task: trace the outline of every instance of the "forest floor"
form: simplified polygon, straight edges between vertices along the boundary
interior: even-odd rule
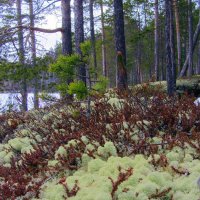
[[[200,107],[194,104],[194,97],[186,95],[179,96],[169,98],[163,91],[163,87],[148,84],[144,84],[131,90],[128,94],[122,95],[113,90],[94,98],[91,105],[92,109],[90,119],[86,114],[86,104],[77,102],[71,105],[57,104],[49,108],[34,110],[24,113],[8,113],[0,116],[0,200],[11,199],[29,199],[60,200],[64,199],[77,200],[193,200],[200,200]]]

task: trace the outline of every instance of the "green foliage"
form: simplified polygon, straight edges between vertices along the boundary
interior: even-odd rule
[[[31,69],[21,65],[19,63],[3,62],[1,63],[0,64],[0,68],[1,72],[0,76],[0,80],[11,80],[15,82],[22,80],[22,79],[25,75],[28,80],[31,79]]]
[[[82,43],[81,43],[80,47],[83,55],[88,55],[90,53],[91,47],[91,42],[88,40],[86,41]]]
[[[36,65],[33,67],[27,64],[26,65],[22,65],[17,62],[15,62],[17,63],[4,61],[0,62],[0,69],[1,73],[0,76],[0,80],[7,80],[5,79],[12,81],[17,82],[21,80],[25,77],[26,77],[26,80],[33,80],[35,77],[40,75],[42,71],[46,71],[48,70],[48,66],[52,61],[52,57],[47,55],[43,56],[45,57],[37,57],[35,61]]]
[[[71,83],[70,83],[67,91],[69,91],[67,92],[71,95],[75,94],[77,98],[77,99],[81,100],[86,98],[88,94],[88,92],[87,88],[84,83],[83,81],[75,81]]]
[[[108,83],[109,81],[107,80],[109,79],[103,76],[101,76],[100,75],[99,80],[96,84],[93,85],[92,89],[97,92],[102,93],[102,94],[105,93],[105,92],[107,88]]]
[[[86,41],[82,43],[81,43],[80,47],[82,52],[83,57],[83,61],[88,64],[90,57],[91,47],[91,43],[88,39],[88,41]]]
[[[68,92],[68,85],[65,83],[61,83],[57,85],[56,86],[57,90],[60,91],[61,95],[61,96],[65,96]]]
[[[75,73],[75,69],[81,61],[79,56],[75,54],[68,56],[61,55],[57,58],[56,62],[50,65],[50,72],[54,72],[59,78],[62,81],[60,82],[65,82],[68,78],[72,79]]]

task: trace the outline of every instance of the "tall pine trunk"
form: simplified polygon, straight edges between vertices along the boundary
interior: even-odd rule
[[[193,54],[196,44],[197,46],[199,36],[200,34],[200,0],[199,2],[199,20],[197,26],[193,35],[192,44],[192,54]],[[188,67],[189,59],[189,53],[188,53],[185,60],[183,67],[179,75],[179,78],[184,76],[186,73]]]
[[[116,77],[117,84],[117,88],[121,91],[126,90],[128,86],[127,83],[127,79],[126,66],[125,68],[126,62],[126,48],[125,43],[124,24],[124,20],[123,5],[123,1],[121,0],[114,0],[114,13],[115,31],[115,46],[117,53],[117,79]]]
[[[192,5],[191,0],[188,0],[188,35],[189,33],[188,37],[189,35],[188,46],[188,57],[189,55],[188,62],[188,76],[192,76],[193,72],[193,58],[192,43],[192,34],[193,36],[192,31]]]
[[[174,34],[173,17],[172,0],[165,0],[165,10],[166,16],[165,26],[165,30],[166,36],[165,34],[166,46],[166,61],[167,67],[166,65],[167,77],[167,87],[168,95],[170,95],[170,96],[174,94],[176,90],[176,73],[175,60],[174,41]]]
[[[61,4],[62,20],[62,26],[63,30],[62,35],[62,53],[65,55],[71,55],[72,53],[72,43],[71,26],[71,13],[70,0],[61,0]]]
[[[200,74],[200,40],[198,43],[198,59],[197,70],[197,74]]]
[[[104,15],[103,4],[102,0],[100,1],[101,15],[101,22],[102,34],[101,32],[102,36],[102,64],[103,72],[103,76],[107,77],[108,75],[107,63],[106,58],[106,54],[105,39],[106,39],[105,36],[105,30],[104,19]]]
[[[72,42],[71,25],[71,10],[70,1],[72,0],[61,0],[61,4],[62,20],[62,29],[63,27],[62,36],[62,54],[65,55],[71,55],[72,53]],[[67,94],[65,97],[67,97],[68,100],[72,100],[73,99],[72,95]],[[73,81],[72,78],[70,78],[66,80],[67,84],[69,84]]]
[[[75,24],[75,51],[78,55],[82,56],[81,48],[80,46],[84,41],[84,28],[83,11],[83,0],[74,0],[74,6]],[[79,79],[83,81],[86,85],[86,70],[85,65],[81,64],[79,68],[79,74],[78,72],[79,78]]]
[[[31,42],[31,51],[32,67],[36,67],[36,43],[35,32],[34,30],[30,30]],[[38,76],[35,76],[34,81],[34,108],[37,109],[39,108],[38,90],[39,85],[38,81]],[[31,0],[29,0],[29,11],[30,21],[30,25],[31,27],[35,27],[35,18],[33,10],[33,1]]]
[[[94,17],[93,8],[94,0],[90,0],[89,2],[90,18],[90,28],[91,42],[92,52],[93,62],[93,66],[95,70],[95,76],[96,78],[97,66],[96,51],[95,35],[94,26]]]
[[[155,0],[155,23],[154,38],[154,56],[155,72],[155,76],[156,80],[159,80],[159,50],[158,52],[159,48],[158,48],[159,46],[158,41],[159,43],[158,27],[158,19],[159,15],[158,8],[158,0]]]
[[[24,42],[23,35],[22,24],[22,20],[21,3],[22,5],[21,0],[17,0],[16,2],[17,12],[17,24],[19,28],[18,29],[18,35],[19,53],[19,62],[23,69],[22,79],[21,83],[21,87],[22,103],[22,108],[25,112],[26,111],[28,110],[27,101],[27,84],[26,75],[25,58]]]
[[[177,63],[178,73],[180,72],[181,68],[181,44],[180,29],[180,24],[179,13],[177,0],[173,0],[174,10],[175,15],[176,31],[177,47],[177,57],[178,55]]]

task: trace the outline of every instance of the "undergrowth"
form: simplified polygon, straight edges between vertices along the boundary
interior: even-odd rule
[[[180,148],[184,151],[188,146],[193,149],[195,153],[191,154],[192,159],[200,159],[200,108],[194,105],[194,98],[189,96],[175,97],[169,97],[158,89],[151,89],[148,85],[144,85],[143,87],[123,95],[115,92],[110,92],[102,96],[95,97],[93,101],[91,116],[88,121],[86,114],[86,110],[84,105],[80,103],[75,103],[67,106],[65,104],[54,106],[50,108],[22,113],[11,113],[0,116],[0,139],[2,143],[0,147],[1,152],[11,153],[9,162],[5,161],[3,155],[0,159],[0,199],[23,199],[40,198],[40,191],[44,184],[56,178],[60,179],[58,184],[64,185],[66,195],[64,199],[75,196],[80,189],[78,181],[69,189],[65,177],[67,172],[69,176],[74,174],[74,172],[81,168],[83,161],[83,155],[87,155],[90,159],[100,159],[105,160],[109,158],[112,154],[121,157],[133,157],[138,154],[142,154],[147,157],[153,157],[149,162],[155,169],[171,167],[172,172],[181,176],[190,172],[171,166],[165,153],[176,147]],[[119,185],[130,177],[134,173],[134,169],[130,168],[125,171],[119,171],[119,176],[114,179],[109,177],[112,187],[110,194],[112,199],[116,199],[116,193]],[[173,195],[168,196],[172,188],[169,187],[153,193],[147,197],[150,199],[173,199]],[[23,147],[16,148],[16,145],[11,143],[13,138],[24,138],[25,136],[30,143],[26,145],[31,149],[22,151]],[[99,148],[107,145],[107,141],[112,143],[116,149],[116,152],[109,151]],[[157,153],[160,155],[158,159],[154,157]],[[125,188],[123,192],[127,192],[129,189]],[[53,164],[49,164],[51,160]]]

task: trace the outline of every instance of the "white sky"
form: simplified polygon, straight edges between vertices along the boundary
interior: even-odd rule
[[[37,35],[40,37],[37,37],[38,43],[41,43],[47,51],[48,50],[51,48],[54,48],[57,42],[61,42],[61,34],[60,32],[54,33],[41,33],[37,32]],[[38,27],[49,29],[53,29],[60,28],[61,26],[61,13],[60,9],[55,10],[55,14],[47,15],[46,18],[46,23],[42,23],[41,25],[38,25]],[[72,31],[74,28],[74,16],[73,9],[71,13],[72,23]],[[96,17],[100,15],[100,10],[94,10],[94,17]],[[95,22],[95,29],[99,29],[100,25],[100,20],[99,22]],[[60,2],[56,4],[59,8],[60,5]],[[71,2],[71,7],[73,7],[73,0]],[[88,27],[88,23],[87,25],[85,24],[86,27],[84,28]],[[84,11],[84,15],[86,14]],[[106,10],[106,8],[103,9]]]
[[[55,33],[37,33],[39,42],[43,45],[45,49],[49,50],[51,48],[55,47],[56,43],[61,41],[61,33],[59,32]],[[62,27],[60,21],[57,16],[52,14],[53,15],[47,15],[46,18],[46,23],[45,23],[39,26],[42,28],[49,29],[54,29]]]

